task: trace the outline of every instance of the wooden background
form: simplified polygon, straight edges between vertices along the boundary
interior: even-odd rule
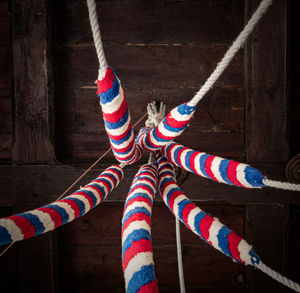
[[[89,25],[87,8],[84,0],[12,0],[0,0],[0,217],[40,206],[56,199],[109,145],[104,129],[94,83],[97,76],[97,60]],[[179,141],[192,148],[249,163],[263,171],[269,178],[285,180],[285,166],[290,159],[299,153],[300,101],[299,46],[296,39],[299,34],[299,1],[274,0],[274,5],[263,19],[248,42],[213,88],[199,104],[194,120]],[[259,0],[197,0],[103,0],[97,2],[105,51],[108,61],[118,74],[125,90],[133,122],[137,121],[145,112],[147,102],[154,100],[167,102],[168,109],[191,98],[207,78],[258,4]],[[102,205],[76,221],[47,234],[15,244],[0,260],[0,292],[124,292],[124,284],[121,267],[120,227],[123,203],[133,176],[142,162],[125,169],[125,180]],[[265,263],[300,283],[300,256],[299,252],[300,206],[300,194],[266,188],[262,190],[246,190],[215,183],[190,174],[181,186],[184,192],[206,211],[217,217],[228,226],[247,239]],[[255,269],[236,264],[225,256],[205,244],[182,226],[183,261],[187,292],[290,292]],[[153,212],[153,244],[155,265],[161,292],[179,292],[175,238],[175,221],[157,194]],[[79,184],[83,185],[115,161],[111,154]]]

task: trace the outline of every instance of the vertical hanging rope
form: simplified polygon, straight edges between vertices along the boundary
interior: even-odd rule
[[[104,72],[107,67],[107,63],[104,52],[102,43],[100,30],[99,26],[95,0],[87,0],[88,11],[89,13],[89,18],[92,32],[96,50],[99,63],[100,70],[98,71]]]
[[[181,239],[180,228],[180,224],[179,219],[175,217],[176,225],[176,237],[177,253],[178,271],[179,275],[180,287],[180,291],[181,293],[185,293],[186,292],[185,287],[184,274],[183,267],[182,254]]]
[[[268,9],[272,4],[272,0],[263,0],[258,7],[255,12],[250,19],[247,24],[234,42],[224,55],[223,59],[219,62],[217,66],[213,72],[191,101],[187,102],[191,106],[195,106],[212,87],[216,81],[227,67],[237,52],[245,43],[248,37],[252,32],[254,28]]]

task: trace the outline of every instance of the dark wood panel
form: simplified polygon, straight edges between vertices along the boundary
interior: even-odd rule
[[[49,122],[51,119],[51,114],[49,110],[51,103],[48,86],[52,82],[49,79],[47,53],[48,46],[46,1],[39,1],[35,0],[21,1],[15,0],[13,6],[13,50],[14,70],[15,92],[15,133],[13,151],[13,161],[19,163],[47,163],[55,161],[53,148],[50,141],[51,137],[51,126]]]
[[[115,64],[125,90],[129,106],[131,109],[133,122],[137,120],[145,113],[147,103],[152,100],[162,100],[167,104],[169,109],[191,98],[197,90],[226,50],[226,46],[215,46],[187,45],[177,47],[145,46],[141,47],[131,46],[109,46],[108,56],[113,55],[111,59]],[[106,137],[94,85],[96,70],[94,47],[89,46],[64,46],[59,55],[57,85],[56,122],[57,127],[56,136],[57,155],[61,161],[70,162],[77,160],[97,158],[97,151],[106,150],[108,141]],[[185,133],[182,139],[190,142],[187,146],[209,152],[218,152],[225,156],[242,158],[244,150],[244,107],[242,86],[243,82],[243,70],[242,53],[240,53],[217,85],[200,104],[190,127]]]
[[[10,91],[11,85],[11,62],[10,41],[10,37],[9,33],[10,29],[10,24],[8,2],[6,1],[4,2],[0,2],[0,66],[1,70],[0,79],[0,142],[0,160],[6,160],[10,159],[11,155],[12,141],[12,115]]]
[[[299,1],[289,1],[290,11],[289,9],[290,17],[289,36],[288,34],[290,44],[288,53],[289,53],[288,65],[289,81],[290,82],[289,87],[290,87],[289,92],[290,106],[289,104],[290,126],[290,139],[291,155],[297,155],[300,151],[300,111],[300,101],[299,97],[300,89],[300,57],[298,53],[300,49],[300,43],[297,34],[300,30],[299,13],[300,5]]]
[[[287,162],[289,155],[289,150],[287,124],[286,68],[286,1],[275,1],[267,14],[260,22],[252,37],[250,57],[251,67],[251,75],[249,75],[251,86],[251,95],[248,99],[248,107],[247,111],[248,115],[248,160],[251,162],[266,162],[270,163],[274,162]],[[249,1],[252,5],[253,9],[261,2],[257,0]]]
[[[111,42],[116,43],[159,43],[163,42],[180,43],[192,42],[211,43],[230,43],[236,36],[243,25],[243,2],[238,0],[222,1],[165,1],[161,0],[149,1],[145,0],[141,1],[133,1],[115,0],[113,1],[98,1],[97,6],[101,28],[102,36],[105,43]],[[72,42],[81,43],[92,42],[92,36],[90,32],[90,28],[87,9],[85,1],[55,1],[54,7],[57,38],[62,42]]]
[[[6,207],[15,206],[23,207],[25,210],[29,208],[35,208],[53,201],[74,181],[82,174],[84,170],[62,165],[53,165],[49,166],[0,166],[0,176],[0,206]],[[190,173],[181,186],[186,195],[192,199],[201,202],[212,202],[238,204],[269,203],[300,203],[300,199],[297,192],[278,190],[270,188],[256,189],[244,189],[210,181]],[[126,197],[133,178],[138,169],[141,164],[137,164],[125,168],[125,178],[117,188],[105,201],[122,201]],[[282,166],[270,165],[266,165],[259,168],[271,179],[282,179],[282,177],[277,177],[273,174],[279,174],[284,170]],[[95,170],[89,173],[74,189],[79,188],[98,176],[100,172],[109,165],[102,164]],[[158,194],[157,199],[161,200]]]

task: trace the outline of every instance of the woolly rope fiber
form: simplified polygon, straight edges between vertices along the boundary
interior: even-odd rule
[[[243,263],[247,265],[252,265],[259,269],[280,283],[300,293],[300,285],[288,279],[265,265],[247,242],[225,226],[217,219],[206,213],[190,201],[179,188],[176,182],[173,168],[170,162],[166,158],[159,154],[155,154],[155,158],[158,169],[158,189],[164,201],[176,218],[177,218],[189,229],[196,234],[207,243],[231,258],[236,262]]]
[[[247,188],[260,188],[266,186],[263,182],[264,178],[260,171],[248,165],[216,156],[193,150],[175,142],[170,142],[169,144],[163,147],[160,151],[166,158],[175,165],[200,176],[211,179],[218,182]]]
[[[141,156],[141,148],[135,144],[134,135],[131,125],[131,119],[126,99],[124,95],[124,92],[119,80],[111,68],[107,67],[103,76],[103,78],[97,81],[98,85],[98,91],[97,93],[99,97],[106,131],[109,138],[114,155],[119,162],[125,164],[131,164],[139,160]]]
[[[95,179],[81,189],[62,199],[51,203],[40,208],[0,219],[0,245],[22,240],[53,230],[60,226],[70,222],[79,217],[85,214],[104,200],[107,196],[119,183],[123,178],[124,175],[121,167],[117,165],[113,165],[104,171]]]
[[[154,267],[151,234],[151,219],[153,199],[155,195],[157,178],[157,168],[150,164],[146,164],[141,167],[134,178],[129,192],[125,202],[122,223],[122,266],[124,275],[126,291],[130,293],[141,292],[158,292],[158,287]]]
[[[253,251],[251,246],[244,240],[221,223],[218,219],[214,218],[200,209],[187,198],[177,185],[173,168],[170,162],[166,158],[159,154],[155,154],[155,158],[158,169],[158,189],[164,201],[174,215],[189,229],[215,248],[231,258],[236,262],[255,265],[260,262],[259,256]]]
[[[157,126],[151,130],[147,128],[142,129],[138,135],[137,140],[137,144],[143,149],[149,151],[155,151],[157,150],[179,136],[186,128],[193,117],[196,108],[194,106],[192,107],[184,103],[174,108],[170,112],[163,120],[159,122]]]

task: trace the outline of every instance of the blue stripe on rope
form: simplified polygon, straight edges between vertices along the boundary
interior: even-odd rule
[[[128,284],[127,291],[129,293],[134,293],[138,292],[141,287],[151,282],[156,279],[155,273],[154,266],[153,264],[149,264],[151,265],[144,266],[143,265],[139,271],[134,273]]]
[[[130,129],[125,137],[122,138],[117,140],[110,138],[110,141],[115,144],[118,145],[120,145],[128,140],[132,134],[132,128],[130,128]]]
[[[247,166],[245,169],[245,178],[249,184],[250,184],[254,187],[264,187],[265,185],[263,182],[264,176],[256,169],[250,166]]]
[[[81,192],[85,193],[85,194],[90,196],[93,202],[93,206],[91,208],[95,206],[97,202],[97,199],[94,194],[90,191],[83,189],[77,191],[73,194],[78,194],[76,193]],[[89,184],[88,186],[87,184],[87,188],[89,186],[95,186],[97,188],[100,186],[97,184]]]
[[[69,196],[66,198],[64,199],[70,199],[74,201],[74,203],[75,201],[80,211],[80,216],[84,214],[85,212],[85,206],[84,201],[83,203],[80,199],[72,197],[73,196]]]
[[[60,215],[62,219],[62,224],[63,224],[67,223],[69,219],[69,215],[68,214],[65,210],[65,209],[55,204],[48,204],[50,205],[46,205],[45,208],[50,208],[58,212]]]
[[[135,194],[129,197],[127,202],[126,203],[124,207],[124,211],[125,210],[127,206],[129,201],[132,199],[139,198],[137,197],[142,197],[146,199],[149,199],[152,205],[153,203],[153,202],[150,196],[149,196],[145,193],[135,193]]]
[[[134,208],[135,209],[128,211],[130,212],[127,212],[122,221],[122,230],[123,228],[123,227],[126,221],[134,214],[139,213],[143,213],[148,216],[151,217],[151,213],[144,207],[138,207]]]
[[[114,148],[113,152],[120,155],[124,155],[130,153],[135,146],[135,144],[132,144],[130,148],[126,151],[119,151],[115,149]],[[133,153],[130,158],[133,158],[131,157],[135,154]]]
[[[152,185],[155,185],[155,181],[151,178],[144,176],[139,176],[134,179],[134,183],[139,180],[141,180],[145,179],[150,181],[154,184]]]
[[[42,234],[45,229],[44,225],[43,224],[37,216],[29,213],[22,213],[17,215],[20,216],[26,219],[33,225],[35,229],[35,233],[34,235]]]
[[[182,213],[187,204],[191,204],[193,202],[189,201],[191,200],[185,199],[181,201],[180,201],[177,206],[178,206],[178,212],[179,218],[186,227],[188,228],[188,227],[184,221],[183,220]]]
[[[206,159],[211,155],[207,154],[203,154],[205,155],[201,155],[199,161],[200,169],[204,176],[210,178],[207,173],[205,169],[205,165]]]
[[[190,159],[192,155],[194,152],[195,151],[189,151],[186,153],[185,160],[185,164],[190,171],[194,173],[194,172],[190,165]]]
[[[99,98],[100,98],[100,102],[101,104],[105,104],[111,102],[115,97],[119,95],[120,89],[119,81],[118,80],[114,72],[113,71],[114,79],[113,84],[111,88],[106,91],[108,92],[103,92],[100,94],[98,94]]]
[[[138,183],[132,185],[132,186],[129,191],[129,194],[134,188],[138,188],[136,187],[141,186],[150,188],[153,194],[155,193],[155,191],[151,185],[149,185],[141,183],[138,182]]]
[[[228,184],[233,185],[233,184],[229,179],[227,171],[229,164],[230,160],[224,159],[223,159],[220,164],[219,166],[219,170],[220,174],[224,181]]]
[[[201,221],[206,215],[207,214],[203,211],[200,211],[196,216],[194,220],[194,227],[200,237],[201,235],[200,227],[199,226]]]
[[[182,104],[177,107],[177,112],[178,110],[179,114],[184,115],[190,115],[194,110],[195,112],[196,106],[190,106],[184,103],[185,104]]]
[[[184,149],[184,147],[177,147],[174,153],[174,158],[177,165],[180,166],[178,159],[178,154],[180,150]]]
[[[166,118],[164,118],[162,122],[164,126],[164,128],[171,132],[177,133],[185,129],[187,126],[180,127],[176,128],[171,126],[168,124],[167,123]]]
[[[128,248],[130,248],[132,245],[133,241],[138,241],[142,239],[151,240],[150,232],[144,229],[136,229],[138,230],[133,230],[127,237],[123,244],[122,249],[122,258],[123,260],[124,255]]]
[[[13,242],[13,241],[10,234],[7,230],[7,229],[1,226],[0,227],[0,245]]]
[[[104,173],[106,172],[102,173],[102,176],[104,175],[109,177],[110,178],[111,178],[115,185],[117,184],[117,180],[114,175],[113,175],[110,173]],[[103,178],[102,177],[98,179],[100,180],[99,181],[103,180]]]
[[[223,253],[232,258],[233,258],[230,252],[229,247],[228,237],[231,232],[232,231],[225,226],[223,226],[219,231],[217,237],[218,241],[218,245],[222,251]]]
[[[119,121],[115,122],[109,122],[105,120],[104,121],[106,128],[111,129],[117,129],[121,127],[128,121],[129,113],[128,107],[127,109],[123,116]]]
[[[109,186],[109,187],[111,191],[113,187],[111,182],[105,178],[101,178],[101,181],[106,182]]]

